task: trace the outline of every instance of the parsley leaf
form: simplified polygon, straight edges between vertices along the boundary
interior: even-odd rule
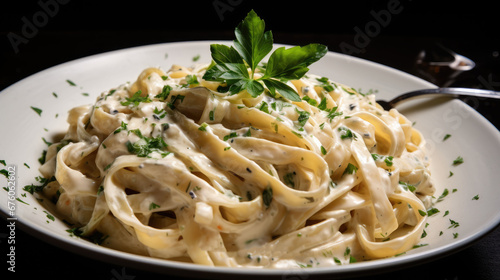
[[[144,137],[138,128],[134,130],[131,130],[131,132],[137,135],[140,139],[134,143],[132,143],[129,141],[126,142],[126,146],[129,152],[135,154],[139,157],[146,157],[151,158],[150,154],[154,152],[158,152],[162,158],[168,155],[170,152],[166,151],[167,145],[161,136],[155,137]]]
[[[273,190],[270,185],[267,188],[263,190],[262,196],[263,202],[266,207],[266,209],[269,208],[270,205],[272,201],[273,197]]]
[[[357,172],[358,168],[358,167],[350,163],[348,163],[348,165],[345,170],[344,169],[343,175],[346,174],[353,174]]]
[[[133,105],[133,107],[138,107],[141,102],[143,102],[148,103],[152,101],[147,95],[143,97],[141,96],[142,92],[141,90],[140,90],[135,93],[134,93],[132,97],[128,98],[127,96],[126,99],[125,97],[126,101],[119,102],[124,106]]]
[[[210,45],[211,55],[214,62],[204,74],[203,79],[210,81],[216,81],[227,84],[229,94],[237,94],[245,90],[253,97],[257,97],[264,92],[266,86],[272,96],[279,94],[288,100],[300,102],[300,97],[295,89],[286,84],[285,81],[299,79],[307,73],[309,65],[317,61],[327,53],[327,47],[319,44],[312,44],[302,47],[298,46],[287,49],[283,47],[277,49],[272,53],[266,66],[262,77],[255,79],[254,75],[258,65],[265,56],[270,53],[273,47],[273,39],[271,31],[265,31],[265,24],[252,9],[240,24],[235,29],[236,40],[233,41],[235,47],[216,44]]]
[[[42,109],[36,107],[30,106],[30,108],[36,112],[40,117],[42,113]]]
[[[343,140],[348,139],[352,139],[356,140],[357,138],[358,137],[354,134],[353,134],[351,130],[346,127],[339,127],[338,130],[340,133],[340,138]]]
[[[172,87],[168,85],[165,85],[162,89],[161,93],[155,96],[155,98],[158,98],[162,100],[166,100],[167,99],[169,95],[171,90],[172,90]]]
[[[161,206],[153,202],[151,202],[150,206],[149,204],[149,209],[150,211],[160,207]]]
[[[243,58],[248,63],[253,73],[258,64],[272,49],[273,39],[271,31],[264,32],[265,26],[264,21],[259,18],[255,11],[251,10],[243,22],[242,22],[236,27],[235,32],[236,39],[234,42],[235,47],[239,52]]]
[[[290,48],[281,47],[275,50],[270,57],[267,66],[264,78],[280,78],[290,80],[294,80],[299,79],[305,75],[310,70],[306,67],[322,58],[326,53],[326,47],[318,44],[310,44],[303,47],[297,46]]]
[[[459,156],[453,161],[453,165],[456,165],[454,166],[462,164],[464,161],[463,157]]]

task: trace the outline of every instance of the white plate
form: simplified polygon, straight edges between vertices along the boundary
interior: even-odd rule
[[[18,225],[41,238],[64,248],[96,258],[120,262],[122,264],[170,274],[189,275],[250,277],[261,276],[298,277],[316,274],[346,275],[350,276],[412,265],[433,259],[457,251],[486,234],[500,223],[500,213],[498,207],[500,172],[494,172],[500,158],[500,132],[479,114],[461,101],[437,99],[412,102],[400,108],[423,134],[429,143],[433,177],[439,196],[446,187],[451,193],[436,206],[441,212],[431,217],[422,243],[427,245],[397,257],[328,268],[299,270],[277,270],[216,268],[180,263],[134,255],[105,248],[69,235],[66,231],[67,227],[62,221],[49,219],[45,209],[29,194],[21,189],[26,185],[37,183],[34,179],[38,175],[38,159],[46,146],[41,137],[50,142],[54,135],[65,132],[67,112],[72,107],[93,102],[101,92],[129,81],[134,81],[143,69],[153,66],[169,69],[172,64],[192,66],[194,58],[198,57],[198,62],[210,62],[209,42],[181,42],[140,47],[116,51],[83,58],[56,66],[29,77],[5,89],[0,95],[0,130],[3,134],[0,138],[0,160],[17,167],[17,195],[25,204],[16,200],[13,216],[9,215],[7,191],[0,191],[0,208],[6,218],[15,217]],[[387,98],[406,91],[434,86],[425,81],[385,66],[336,53],[328,53],[323,59],[311,66],[310,73],[325,76],[363,91],[378,90],[378,98]],[[451,162],[459,156],[464,157],[464,163],[453,167]],[[4,176],[0,176],[0,186],[7,186],[7,181]],[[459,223],[459,227],[450,228],[450,219]],[[40,117],[31,106],[43,109]],[[450,138],[443,142],[444,134],[452,134]],[[72,81],[76,86],[70,85],[67,80]],[[450,170],[454,175],[449,178]],[[444,218],[445,211],[450,211]],[[472,199],[478,195],[479,200]],[[0,165],[0,169],[8,168]],[[227,44],[231,42],[217,42]]]

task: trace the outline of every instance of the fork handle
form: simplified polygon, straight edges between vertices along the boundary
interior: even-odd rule
[[[444,87],[440,88],[425,89],[408,92],[397,97],[393,99],[389,102],[393,107],[400,102],[405,100],[427,95],[436,95],[457,97],[460,96],[468,96],[486,98],[491,98],[500,99],[500,92],[491,90],[470,88],[448,87]]]

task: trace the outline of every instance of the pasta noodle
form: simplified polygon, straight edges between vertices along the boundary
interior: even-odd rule
[[[101,245],[136,254],[213,266],[281,268],[286,267],[330,266],[393,256],[408,251],[419,242],[426,222],[425,211],[434,192],[424,148],[425,140],[408,119],[395,110],[385,111],[375,102],[374,95],[361,93],[349,87],[313,74],[287,83],[297,90],[303,102],[292,102],[267,93],[252,99],[245,91],[232,95],[223,92],[223,84],[202,80],[208,65],[196,65],[191,68],[174,65],[168,72],[155,68],[145,69],[134,83],[127,83],[102,93],[94,104],[71,108],[68,119],[69,127],[64,139],[48,148],[46,163],[39,169],[46,178],[56,177],[43,191],[46,196],[56,198],[57,211],[85,237],[99,233]]]

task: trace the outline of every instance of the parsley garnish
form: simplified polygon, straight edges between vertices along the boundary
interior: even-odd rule
[[[198,79],[197,81],[197,76],[193,75],[188,75],[187,74],[186,79],[187,86],[191,85],[195,85],[199,84]]]
[[[448,229],[453,228],[457,228],[459,225],[459,223],[451,219],[449,219],[451,225],[448,227]]]
[[[181,104],[184,100],[185,96],[183,95],[173,95],[170,100],[171,101],[167,103],[168,107],[172,109],[172,110],[175,109],[175,102],[179,99]]]
[[[114,134],[116,134],[122,131],[123,130],[127,131],[125,130],[127,130],[127,126],[128,124],[122,121],[121,124],[121,126],[114,131]]]
[[[152,101],[148,96],[143,97],[141,96],[142,92],[143,91],[139,90],[130,98],[126,98],[126,101],[122,102],[120,102],[121,105],[126,106],[131,105],[131,104],[135,107],[137,107],[141,102],[148,103]]]
[[[439,202],[443,200],[449,193],[449,190],[446,188],[445,188],[442,194],[438,197],[437,202]]]
[[[198,130],[205,132],[207,131],[206,128],[208,125],[208,124],[204,122],[205,123],[203,123],[199,126]]]
[[[151,205],[150,203],[149,208],[150,212],[152,210],[160,207],[161,206],[153,202],[151,202]]]
[[[141,139],[133,143],[127,141],[126,145],[129,152],[135,154],[139,157],[151,157],[148,155],[154,152],[158,152],[163,157],[167,156],[170,153],[167,151],[165,151],[167,145],[161,136],[155,137],[144,137],[141,132],[137,129],[130,131],[137,135]]]
[[[301,128],[306,124],[309,119],[310,115],[310,113],[306,111],[301,111],[297,109],[296,110],[297,114],[298,112],[298,117],[297,122],[298,120],[299,125]]]
[[[358,169],[359,168],[354,165],[350,163],[348,163],[348,165],[344,171],[343,174],[354,174]]]
[[[56,180],[56,179],[53,175],[52,177],[47,179],[48,178],[38,177],[36,178],[38,182],[39,182],[43,185],[32,185],[34,184],[24,186],[23,190],[30,193],[30,194],[34,194],[36,192],[41,192],[45,186],[46,186],[51,182]]]
[[[391,167],[393,164],[393,156],[384,156],[376,154],[371,154],[373,159],[376,161],[381,160],[383,160],[385,162],[386,166]]]
[[[334,87],[332,83],[330,83],[329,79],[325,77],[321,77],[323,78],[317,78],[316,80],[320,82],[321,82],[321,87],[327,91],[328,92],[330,92],[334,90]]]
[[[161,110],[156,107],[155,108],[153,111],[154,115],[153,113],[153,118],[154,118],[158,120],[159,120],[163,118],[167,115],[167,112],[163,109],[161,109]]]
[[[225,141],[226,141],[232,138],[238,137],[238,134],[236,132],[232,132],[229,134],[224,136],[223,139]]]
[[[226,84],[230,94],[237,94],[245,90],[253,97],[257,97],[264,92],[266,86],[272,96],[279,94],[286,99],[300,103],[301,99],[296,90],[286,84],[286,81],[299,79],[305,75],[309,69],[307,67],[321,58],[327,53],[327,47],[319,44],[312,44],[302,47],[298,46],[287,49],[283,47],[278,48],[271,54],[262,76],[258,78],[254,77],[259,63],[273,49],[273,37],[271,31],[265,31],[265,24],[252,9],[240,24],[235,29],[234,47],[213,43],[210,47],[212,59],[215,61],[202,78],[209,81],[218,81]]]
[[[431,209],[427,210],[427,215],[430,216],[431,216],[440,212],[437,208],[429,208]]]
[[[162,92],[154,97],[157,98],[158,98],[162,100],[166,100],[167,99],[169,95],[171,90],[172,90],[172,87],[168,85],[164,85],[163,89],[162,87]]]
[[[283,180],[286,185],[292,187],[290,188],[295,188],[295,180],[294,178],[296,174],[296,172],[291,172],[284,175]]]
[[[399,184],[402,188],[408,191],[413,192],[416,190],[416,187],[408,183],[404,182],[401,182],[400,180]]]
[[[31,110],[32,109],[40,116],[41,116],[42,110],[42,109],[35,107],[31,106]]]
[[[7,179],[9,178],[8,171],[6,169],[2,169],[1,171],[0,169],[0,174],[4,175]]]
[[[426,216],[427,214],[427,212],[419,209],[418,211],[421,216]]]
[[[459,156],[453,161],[453,165],[458,165],[463,163],[464,161],[463,157]]]
[[[273,191],[271,187],[269,186],[263,191],[262,196],[263,202],[267,209],[269,207],[272,201],[273,197]]]
[[[330,122],[337,116],[339,116],[343,114],[343,112],[337,112],[338,107],[334,107],[331,109],[326,111],[328,112],[327,117],[328,118]]]
[[[340,137],[343,141],[345,139],[349,139],[353,138],[355,140],[357,139],[356,135],[352,133],[352,131],[346,127],[339,127],[338,130],[340,133]]]

